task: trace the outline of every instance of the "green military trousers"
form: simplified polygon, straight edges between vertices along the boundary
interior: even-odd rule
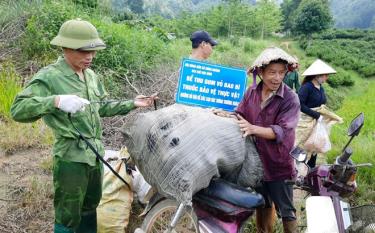
[[[96,162],[95,166],[87,165],[89,164],[65,161],[58,157],[54,157],[53,172],[53,178],[55,195],[54,197],[55,219],[55,233],[96,233],[96,209],[100,201],[102,192],[102,183],[103,167],[100,162]]]

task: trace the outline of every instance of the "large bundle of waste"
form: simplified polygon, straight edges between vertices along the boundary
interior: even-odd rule
[[[151,185],[156,188],[159,193],[168,197],[174,198],[178,201],[187,204],[191,204],[193,194],[209,185],[210,180],[214,177],[221,177],[245,187],[254,187],[261,179],[263,172],[260,158],[250,137],[244,138],[235,119],[216,116],[208,109],[175,104],[168,107],[151,112],[139,114],[126,128],[127,146],[130,154],[146,181]]]

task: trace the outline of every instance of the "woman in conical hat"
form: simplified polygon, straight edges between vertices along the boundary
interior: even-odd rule
[[[336,72],[333,68],[320,59],[316,59],[302,74],[304,77],[301,88],[299,90],[298,95],[300,100],[301,108],[301,118],[299,124],[297,128],[297,136],[295,144],[303,147],[303,146],[311,133],[315,124],[314,123],[318,120],[322,120],[323,117],[321,115],[320,110],[327,101],[325,91],[322,85],[324,83],[328,80],[330,74],[335,74]],[[307,164],[311,167],[315,166],[317,156],[316,152],[312,151],[311,158]],[[306,149],[311,152],[308,148],[304,148]]]
[[[319,119],[320,113],[316,111],[312,110],[312,108],[319,107],[326,103],[326,97],[324,89],[322,84],[326,82],[330,74],[334,74],[337,72],[333,68],[318,58],[314,63],[313,63],[303,72],[302,76],[305,76],[302,83],[302,86],[299,91],[299,95],[301,106],[301,111],[315,119]]]

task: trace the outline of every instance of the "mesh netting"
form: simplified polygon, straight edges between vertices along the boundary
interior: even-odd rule
[[[364,206],[352,207],[350,211],[352,216],[352,220],[353,224],[350,228],[350,232],[352,233],[356,232],[371,233],[375,232],[375,205],[362,205]]]
[[[262,165],[254,145],[250,138],[243,138],[238,126],[234,119],[216,116],[210,110],[176,104],[156,111],[140,114],[130,125],[126,127],[127,145],[129,151],[137,166],[143,175],[146,181],[154,187],[163,195],[174,198],[178,201],[190,205],[193,194],[209,185],[210,180],[214,177],[221,177],[245,187],[254,187],[260,180],[263,174]]]

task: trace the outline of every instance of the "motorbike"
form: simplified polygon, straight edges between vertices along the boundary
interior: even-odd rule
[[[239,233],[244,232],[245,224],[255,211],[255,209],[264,205],[264,200],[262,196],[252,191],[222,179],[214,178],[208,187],[200,191],[193,196],[191,206],[178,203],[174,200],[163,197],[159,194],[154,195],[150,200],[144,212],[147,213],[142,224],[142,230],[147,233],[170,233],[180,232],[187,233],[191,232],[210,233]]]
[[[369,163],[359,164],[354,164],[350,158],[354,151],[349,146],[352,141],[359,133],[364,124],[364,114],[362,113],[352,120],[347,133],[350,138],[342,150],[341,154],[337,156],[334,164],[325,164],[316,166],[315,161],[311,161],[313,158],[306,162],[307,153],[301,149],[297,147],[291,151],[290,155],[298,162],[304,164],[308,167],[306,176],[300,175],[296,180],[287,182],[292,185],[307,192],[309,197],[307,198],[305,207],[307,223],[307,233],[334,233],[357,232],[362,232],[367,227],[372,227],[375,229],[375,219],[374,215],[375,207],[370,205],[366,206],[351,208],[349,203],[343,199],[354,193],[357,188],[356,179],[357,168],[367,166],[373,166]],[[367,216],[356,216],[353,214],[362,212],[368,212],[371,217]],[[361,219],[362,223],[361,229],[357,226],[355,230],[355,221]],[[363,220],[368,218],[367,223]]]

